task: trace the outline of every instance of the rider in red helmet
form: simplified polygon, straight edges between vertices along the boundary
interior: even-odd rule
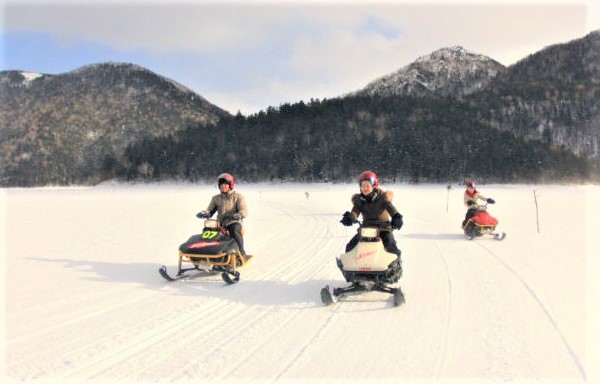
[[[466,189],[463,196],[464,204],[468,209],[464,220],[462,223],[463,230],[469,219],[473,217],[477,213],[478,207],[477,201],[479,200],[484,201],[490,204],[494,204],[496,200],[483,196],[476,188],[476,183],[472,180],[466,181]]]
[[[242,255],[246,258],[242,233],[242,221],[248,214],[245,198],[241,194],[234,190],[236,180],[230,173],[222,173],[217,177],[220,194],[213,196],[206,210],[199,212],[196,216],[199,218],[210,218],[216,212],[218,212],[217,220],[226,228],[237,243]]]
[[[401,252],[398,248],[392,232],[393,229],[400,229],[403,224],[403,217],[394,206],[392,202],[393,195],[391,191],[382,191],[379,187],[379,180],[376,174],[372,171],[365,171],[360,174],[358,181],[361,193],[353,195],[351,199],[353,206],[352,210],[345,212],[341,221],[345,226],[350,226],[357,221],[358,216],[362,214],[364,226],[375,227],[380,228],[380,234],[384,247],[387,251],[395,254],[400,258]],[[359,233],[350,240],[346,247],[346,253],[355,247],[359,240]]]

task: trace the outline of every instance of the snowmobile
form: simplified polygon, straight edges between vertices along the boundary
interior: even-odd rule
[[[478,205],[477,211],[474,216],[469,219],[463,228],[465,235],[469,240],[486,235],[491,235],[496,240],[503,240],[506,236],[506,232],[495,232],[496,228],[498,224],[498,220],[487,212],[487,204]]]
[[[184,243],[180,245],[179,250],[178,270],[175,278],[168,274],[166,266],[163,266],[158,270],[162,277],[169,281],[173,281],[188,277],[185,272],[196,270],[213,274],[220,272],[223,280],[228,284],[232,284],[237,283],[240,279],[240,274],[237,268],[245,265],[253,257],[249,255],[243,256],[234,238],[230,236],[226,228],[222,227],[218,221],[213,219],[208,219],[204,221],[204,227],[201,234],[193,235]],[[191,266],[183,267],[184,262],[192,265]]]
[[[336,259],[337,265],[346,281],[352,284],[349,286],[330,289],[329,285],[321,289],[321,297],[323,304],[330,305],[347,295],[371,291],[385,292],[393,295],[394,306],[399,306],[405,302],[405,297],[400,287],[390,287],[389,285],[397,283],[402,275],[401,262],[397,255],[386,251],[379,235],[379,229],[374,227],[363,227],[359,221],[359,242],[353,249]]]

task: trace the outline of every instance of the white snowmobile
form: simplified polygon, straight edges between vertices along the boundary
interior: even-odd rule
[[[347,295],[371,291],[379,291],[393,295],[394,306],[398,306],[405,303],[405,297],[400,287],[390,287],[389,285],[397,283],[402,275],[401,262],[397,255],[386,251],[379,236],[379,229],[374,227],[363,227],[359,221],[359,243],[350,251],[336,258],[337,264],[347,282],[351,283],[351,286],[335,288],[331,291],[329,285],[321,289],[321,300],[326,305],[330,305]]]
[[[236,242],[229,234],[225,228],[221,226],[217,220],[211,219],[204,220],[204,227],[201,234],[191,236],[186,242],[180,245],[179,250],[178,270],[175,277],[169,276],[166,266],[162,266],[159,270],[160,275],[168,281],[173,281],[189,277],[185,272],[196,270],[210,274],[221,273],[222,278],[226,283],[231,284],[237,283],[240,279],[240,274],[237,268],[248,263],[252,256],[248,255],[245,257],[242,255]],[[183,268],[183,262],[192,264],[190,267]]]

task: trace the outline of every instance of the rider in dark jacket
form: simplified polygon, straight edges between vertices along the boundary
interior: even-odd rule
[[[396,254],[400,258],[401,252],[398,248],[392,232],[393,229],[400,229],[403,224],[403,217],[398,211],[392,203],[393,193],[390,191],[382,191],[379,187],[379,181],[377,175],[371,171],[364,171],[359,178],[360,193],[353,195],[351,199],[353,206],[352,210],[345,212],[341,221],[344,225],[349,226],[356,222],[360,214],[362,214],[363,220],[363,226],[376,227],[380,229],[380,236],[386,251]],[[346,253],[354,248],[359,240],[359,233],[350,240],[346,247]]]

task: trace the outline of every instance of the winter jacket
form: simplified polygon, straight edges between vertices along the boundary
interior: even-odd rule
[[[244,218],[248,215],[246,202],[244,197],[236,191],[228,191],[227,193],[223,193],[213,196],[205,212],[206,212],[211,216],[216,212],[218,212],[217,220],[222,223],[224,227],[236,222],[241,222],[241,220],[234,219],[233,216],[237,213],[241,214],[242,218]]]
[[[475,189],[473,193],[469,193],[468,191],[465,191],[464,196],[464,205],[468,207],[470,209],[477,209],[478,207],[477,200],[487,201],[487,197],[486,197],[479,193],[480,192],[476,190]],[[473,204],[468,204],[469,200],[473,202]]]
[[[371,195],[366,196],[361,193],[353,195],[351,199],[353,206],[351,212],[356,220],[361,213],[363,217],[363,225],[368,226],[376,226],[383,230],[392,230],[390,221],[390,217],[399,212],[392,203],[393,195],[391,191],[383,191],[379,189],[375,189]]]

